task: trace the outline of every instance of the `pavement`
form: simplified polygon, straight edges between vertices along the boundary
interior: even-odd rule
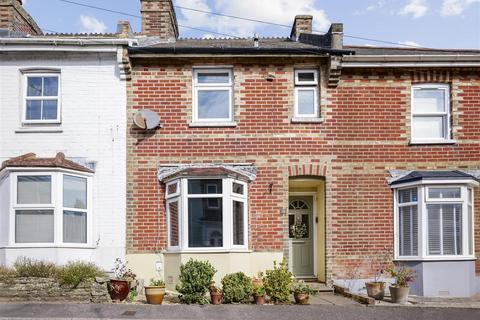
[[[321,304],[303,306],[293,305],[266,305],[262,306],[248,305],[224,305],[216,306],[208,305],[204,306],[192,305],[166,305],[156,306],[140,304],[42,304],[9,303],[0,305],[0,319],[54,319],[76,319],[80,320],[103,319],[159,319],[182,320],[238,320],[242,319],[255,320],[333,320],[386,320],[408,319],[435,320],[451,319],[474,320],[480,319],[480,309],[450,308],[435,308],[427,307],[423,308],[385,307],[378,306],[370,307],[359,305],[343,305]]]

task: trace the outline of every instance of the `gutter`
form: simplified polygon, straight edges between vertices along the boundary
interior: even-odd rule
[[[294,56],[303,55],[307,56],[332,55],[336,55],[340,56],[354,54],[354,51],[350,50],[345,50],[321,48],[266,48],[244,47],[177,47],[174,46],[170,47],[131,47],[128,49],[131,57],[158,57],[158,55],[167,56],[193,56],[197,57],[201,55],[210,55],[214,54],[223,55],[246,56],[281,56],[290,55]]]
[[[363,55],[347,56],[343,57],[342,67],[347,68],[359,68],[363,67],[367,68],[384,67],[453,67],[476,67],[480,66],[480,54],[476,55],[471,54],[455,55]]]
[[[79,46],[102,45],[113,45],[111,46],[124,45],[132,46],[139,43],[134,39],[124,39],[108,38],[104,39],[100,38],[96,39],[81,39],[51,38],[47,38],[44,37],[40,38],[0,38],[0,45],[14,45],[23,44],[36,45],[40,44],[47,45],[52,45],[56,46],[61,45],[75,45]]]

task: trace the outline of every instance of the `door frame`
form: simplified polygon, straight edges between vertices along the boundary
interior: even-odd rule
[[[289,192],[287,212],[287,220],[289,213],[288,208],[290,204],[290,196],[312,196],[313,198],[312,214],[313,236],[313,265],[314,263],[313,269],[314,277],[318,278],[317,254],[317,230],[318,226],[317,219],[317,192]],[[292,264],[293,255],[292,252],[293,248],[292,247],[290,237],[289,240],[289,271],[293,273]],[[288,232],[287,235],[288,237]]]

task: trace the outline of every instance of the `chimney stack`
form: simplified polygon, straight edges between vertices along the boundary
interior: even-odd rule
[[[295,18],[293,26],[291,32],[290,37],[291,39],[296,41],[299,37],[301,33],[312,33],[312,26],[313,16],[309,15],[297,15]]]
[[[155,36],[160,37],[161,40],[174,41],[179,37],[178,25],[175,12],[173,5],[172,0],[141,0],[142,30],[142,34],[148,36]]]
[[[13,34],[17,34],[22,33],[22,34],[41,35],[44,33],[42,31],[38,26],[34,20],[24,8],[22,0],[0,0],[0,29],[7,30]]]

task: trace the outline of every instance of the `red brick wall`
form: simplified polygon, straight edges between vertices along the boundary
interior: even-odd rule
[[[33,35],[37,35],[42,34],[42,32],[33,19],[24,9],[21,4],[18,0],[0,0],[0,28],[9,30],[13,31],[24,32]]]
[[[286,61],[280,65],[268,64],[261,66],[250,61],[235,62],[235,116],[238,126],[233,128],[191,128],[191,100],[192,64],[179,67],[156,65],[134,66],[129,90],[130,114],[136,109],[151,108],[160,114],[163,127],[155,133],[144,134],[132,128],[129,140],[129,186],[128,235],[127,244],[129,252],[150,252],[155,249],[165,248],[165,235],[163,190],[159,189],[155,176],[156,169],[163,163],[225,162],[236,163],[252,162],[258,167],[258,179],[249,185],[250,248],[259,251],[286,250],[286,216],[280,215],[280,208],[286,207],[288,200],[288,177],[294,175],[288,167],[296,166],[309,168],[313,164],[324,168],[327,186],[327,241],[327,271],[329,276],[339,277],[357,268],[366,276],[370,254],[382,256],[385,249],[393,247],[393,223],[392,192],[386,182],[389,169],[479,168],[480,164],[479,144],[480,140],[480,81],[477,70],[451,70],[444,80],[452,85],[453,128],[458,145],[410,146],[410,86],[417,79],[408,69],[398,72],[366,70],[355,72],[344,71],[338,88],[325,90],[326,79],[322,76],[322,115],[325,123],[307,124],[289,123],[293,113],[293,61]],[[477,248],[480,248],[480,220],[477,214],[476,237]],[[266,74],[275,74],[274,82],[265,81]],[[480,207],[477,194],[477,212]]]

